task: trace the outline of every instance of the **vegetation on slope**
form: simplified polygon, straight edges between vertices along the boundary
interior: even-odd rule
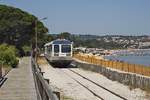
[[[5,43],[16,46],[16,47],[19,51],[19,53],[24,53],[23,47],[26,46],[27,46],[31,47],[31,43],[32,44],[32,48],[36,47],[35,46],[35,27],[37,27],[38,39],[39,42],[38,43],[39,46],[43,45],[46,40],[48,40],[47,36],[48,37],[49,37],[47,33],[48,31],[48,30],[43,24],[43,23],[38,20],[38,18],[33,15],[32,15],[27,12],[21,10],[21,9],[8,6],[4,5],[0,5],[0,44]],[[37,20],[37,25],[35,25],[35,23]]]
[[[39,47],[44,45],[46,42],[51,40],[51,35],[50,37],[48,33],[47,35],[48,30],[43,24],[37,17],[27,12],[21,10],[21,9],[8,6],[4,5],[0,5],[0,67],[3,66],[9,66],[16,67],[18,63],[17,56],[29,55],[30,51],[35,48],[35,29],[37,28],[38,41],[38,45]],[[34,24],[37,23],[36,25]]]

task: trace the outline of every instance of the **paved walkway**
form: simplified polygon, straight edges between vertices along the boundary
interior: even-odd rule
[[[19,63],[19,67],[17,68],[12,69],[8,74],[6,77],[8,78],[1,88],[0,89],[0,100],[37,100],[36,90],[35,87],[32,71],[31,66],[31,62],[29,57],[24,57],[26,58],[22,58]]]

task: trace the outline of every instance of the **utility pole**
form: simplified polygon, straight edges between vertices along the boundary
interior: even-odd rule
[[[37,61],[37,57],[38,49],[38,42],[37,44],[38,40],[38,26],[37,28],[38,23],[38,19],[36,19],[35,22],[35,50],[36,48],[35,53],[36,51],[35,56],[35,61]],[[45,18],[39,19],[39,21],[44,20],[48,19],[46,18],[48,17],[43,17]]]

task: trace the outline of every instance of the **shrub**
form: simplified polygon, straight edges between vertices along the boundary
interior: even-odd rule
[[[11,67],[16,67],[19,61],[18,60],[16,56],[17,52],[17,50],[14,46],[10,46],[6,44],[2,44],[1,46],[0,44],[0,62],[4,64],[4,65],[13,66]]]

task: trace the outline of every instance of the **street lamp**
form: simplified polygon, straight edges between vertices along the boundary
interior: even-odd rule
[[[42,18],[38,20],[39,19],[35,20],[35,40],[36,50],[35,59],[37,62],[37,53],[38,49],[37,51],[38,47],[37,41],[39,41],[37,39],[38,35],[37,37],[38,33],[38,30],[37,25],[38,21],[45,20],[47,19],[47,17],[43,17],[45,18]]]

